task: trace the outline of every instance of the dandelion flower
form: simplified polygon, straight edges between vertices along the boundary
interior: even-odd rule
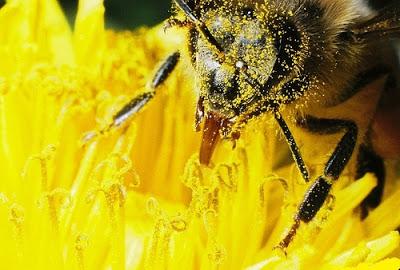
[[[103,3],[99,0],[81,0],[73,32],[69,27],[56,0],[13,0],[6,3],[0,11],[0,269],[311,269],[400,269],[399,236],[395,230],[400,224],[399,206],[400,190],[394,174],[390,176],[383,202],[364,220],[360,220],[355,210],[376,184],[375,178],[370,174],[355,182],[343,176],[333,190],[334,202],[326,204],[313,222],[301,226],[286,255],[274,248],[292,222],[291,218],[306,188],[300,176],[291,164],[276,170],[273,164],[281,154],[275,146],[282,140],[271,132],[271,123],[264,119],[250,123],[245,129],[234,150],[230,142],[221,142],[213,158],[214,165],[211,169],[198,163],[199,135],[193,131],[193,115],[195,103],[193,76],[187,70],[188,63],[182,63],[148,106],[123,128],[112,131],[84,145],[80,142],[85,132],[106,127],[117,110],[133,96],[143,91],[159,61],[184,42],[186,35],[178,30],[169,30],[167,34],[159,27],[118,33],[104,30]]]

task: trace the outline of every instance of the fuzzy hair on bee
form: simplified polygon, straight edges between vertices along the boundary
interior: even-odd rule
[[[201,164],[208,167],[219,139],[238,139],[240,131],[247,122],[262,115],[269,115],[276,120],[277,126],[284,136],[299,171],[306,182],[311,182],[293,218],[293,226],[278,245],[285,250],[293,239],[300,224],[311,222],[328,197],[332,186],[345,169],[352,171],[356,179],[368,172],[374,173],[378,179],[378,185],[365,200],[362,205],[361,218],[366,217],[369,208],[378,206],[382,193],[385,174],[382,156],[374,150],[376,142],[372,135],[377,133],[375,116],[381,112],[382,100],[398,94],[399,69],[397,56],[391,41],[400,38],[400,4],[395,4],[384,9],[374,10],[363,0],[196,0],[173,0],[174,13],[166,23],[167,27],[180,27],[186,29],[188,54],[197,82],[198,103],[195,113],[195,127],[203,132],[199,158]],[[169,55],[157,70],[147,92],[135,97],[116,114],[108,129],[120,126],[143,108],[178,65],[182,52],[177,50]],[[400,131],[390,139],[399,142]],[[299,148],[299,145],[315,145],[317,141],[319,146]],[[313,160],[324,160],[323,164],[312,164]]]

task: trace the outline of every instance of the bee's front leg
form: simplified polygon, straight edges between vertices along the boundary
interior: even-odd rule
[[[280,111],[274,111],[274,116],[281,129],[283,134],[285,137],[291,151],[294,160],[297,166],[297,167],[302,175],[303,179],[307,182],[309,181],[309,173],[306,166],[304,162],[298,146],[289,128],[279,112]]]
[[[332,134],[345,130],[345,133],[337,145],[325,166],[323,175],[319,176],[315,181],[308,189],[294,217],[294,224],[284,239],[280,242],[279,247],[283,249],[286,249],[294,237],[301,222],[307,223],[311,221],[315,216],[324,203],[328,196],[333,182],[338,179],[351,157],[356,144],[358,132],[358,127],[354,122],[349,120],[329,119],[321,119],[309,116],[297,123],[311,132],[323,134]]]
[[[153,98],[156,93],[156,91],[165,81],[173,71],[179,61],[180,56],[180,52],[174,52],[166,58],[157,71],[154,76],[149,86],[149,90],[133,98],[126,104],[113,116],[112,123],[108,125],[108,127],[98,132],[94,131],[88,132],[83,139],[84,143],[88,142],[99,134],[103,134],[107,132],[113,128],[119,127],[139,111]]]

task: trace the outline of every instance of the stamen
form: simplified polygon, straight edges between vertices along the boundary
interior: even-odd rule
[[[28,158],[25,164],[21,173],[21,177],[24,178],[26,177],[27,173],[32,161],[37,160],[39,161],[41,170],[42,186],[42,191],[46,191],[48,187],[48,177],[47,162],[52,159],[56,150],[56,146],[54,145],[48,145],[42,152],[36,155],[34,155]]]
[[[229,191],[236,192],[237,190],[237,182],[235,179],[237,176],[239,170],[238,168],[238,164],[233,163],[232,165],[226,164],[219,164],[215,170],[214,171],[214,176],[217,180],[216,181],[224,187],[226,187]]]
[[[217,220],[218,216],[216,212],[212,210],[207,210],[209,211],[205,212],[203,216],[205,228],[208,236],[208,241],[207,246],[208,252],[208,256],[211,261],[215,263],[216,266],[221,265],[224,260],[226,256],[226,252],[225,248],[218,243],[217,238],[217,226],[218,222]]]
[[[87,235],[83,234],[79,234],[76,238],[75,243],[75,249],[78,263],[79,267],[80,270],[84,270],[85,269],[84,252],[87,247],[88,247],[89,243],[89,239]]]
[[[179,216],[173,219],[172,219],[170,223],[172,228],[176,231],[179,232],[185,231],[188,225],[186,220],[183,217],[179,217]]]

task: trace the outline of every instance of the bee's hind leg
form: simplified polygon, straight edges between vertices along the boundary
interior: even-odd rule
[[[337,145],[325,166],[323,175],[319,176],[315,181],[308,189],[294,217],[294,224],[283,240],[279,243],[279,247],[285,250],[292,241],[301,222],[308,223],[313,219],[328,197],[333,182],[337,180],[347,164],[352,155],[356,144],[358,132],[358,128],[354,121],[334,119],[321,119],[309,116],[297,123],[299,125],[313,133],[326,134],[333,134],[345,130],[345,133]]]
[[[112,129],[120,126],[138,112],[153,98],[156,93],[156,91],[165,81],[173,71],[179,61],[180,56],[180,52],[174,52],[166,58],[157,71],[154,76],[149,86],[149,90],[134,97],[126,104],[113,116],[112,123],[106,128],[98,132],[94,131],[88,132],[83,139],[84,144],[100,134],[106,133]]]

